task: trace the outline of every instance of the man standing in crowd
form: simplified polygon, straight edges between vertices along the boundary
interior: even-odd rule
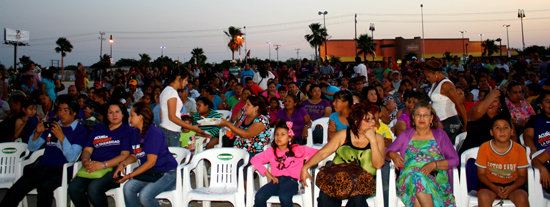
[[[74,85],[70,85],[72,86],[69,86],[68,91],[68,95],[76,99],[79,94],[79,92],[78,92],[76,87]]]
[[[355,59],[356,65],[354,68],[355,74],[356,72],[355,77],[358,77],[365,76],[365,81],[368,81],[367,70],[367,69],[366,65],[361,62],[361,58],[360,57],[356,57]]]
[[[87,74],[86,69],[84,69],[82,63],[80,62],[77,64],[78,68],[75,72],[75,85],[78,91],[86,91],[85,83],[85,79]]]
[[[255,74],[255,72],[251,69],[249,64],[247,62],[244,66],[244,70],[242,70],[240,74],[241,82],[242,83],[244,83],[247,77],[253,78]]]
[[[238,76],[239,78],[239,73],[241,72],[239,67],[237,66],[236,65],[237,62],[235,60],[231,60],[230,62],[231,66],[229,67],[229,71],[233,76],[237,78]]]

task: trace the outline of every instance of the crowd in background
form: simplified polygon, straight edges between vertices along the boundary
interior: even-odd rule
[[[53,163],[43,160],[40,165],[48,167],[34,171],[59,176],[59,163],[75,161],[79,155],[87,171],[92,172],[140,160],[142,166],[167,172],[160,180],[170,188],[176,164],[167,151],[168,146],[180,146],[194,151],[194,139],[203,138],[207,149],[221,143],[226,147],[244,148],[253,156],[260,154],[276,135],[269,128],[283,128],[287,134],[292,130],[293,144],[305,145],[310,138],[315,143],[322,143],[323,132],[328,132],[328,146],[338,150],[348,145],[371,150],[372,156],[364,168],[373,174],[372,169],[387,169],[390,160],[401,163],[403,169],[398,184],[412,187],[416,183],[434,192],[412,194],[409,189],[398,189],[399,197],[410,207],[417,201],[427,202],[426,196],[439,197],[440,205],[451,206],[454,201],[447,185],[452,177],[445,171],[458,165],[458,155],[471,148],[481,147],[488,157],[505,156],[496,151],[507,142],[494,127],[509,124],[508,138],[514,142],[504,154],[522,158],[520,141],[532,154],[550,146],[550,83],[548,79],[550,58],[531,53],[511,60],[504,57],[482,58],[477,57],[421,60],[415,57],[397,62],[391,56],[380,62],[365,62],[358,58],[355,63],[331,63],[325,59],[319,64],[304,58],[294,64],[246,63],[231,62],[229,67],[208,64],[199,66],[190,64],[176,68],[153,68],[143,65],[133,67],[126,71],[121,69],[95,69],[90,72],[79,62],[74,82],[60,82],[57,68],[51,67],[36,71],[34,64],[25,65],[19,72],[0,71],[0,129],[3,133],[0,142],[20,141],[29,144],[29,149],[49,148],[48,158],[60,161]],[[106,206],[105,190],[119,185],[111,181],[117,177],[119,169],[106,173],[106,179],[78,178],[71,182],[69,193],[77,206],[86,206],[88,201],[97,206]],[[508,179],[470,175],[485,188],[494,191],[500,187],[513,186],[512,191],[526,185],[519,182],[514,185],[507,182],[522,178],[525,160],[518,160],[517,167]],[[143,181],[133,181],[134,188],[144,188],[141,193],[150,200],[139,201],[141,205],[153,203],[154,195],[148,195],[149,190],[162,185],[144,187]],[[328,155],[324,147],[312,157],[304,166],[312,166]],[[202,119],[224,118],[220,124],[209,126],[198,125]],[[496,192],[485,196],[509,197],[521,204],[521,193],[503,195]],[[458,152],[453,146],[460,132],[468,132]],[[321,118],[328,118],[328,130],[311,124]],[[15,201],[27,192],[22,189],[9,195]],[[431,157],[426,161],[409,161],[429,152]],[[543,166],[541,172],[542,179],[550,180],[548,169]],[[220,128],[227,128],[233,133],[219,136]],[[480,169],[492,168],[478,161],[474,164]],[[231,111],[232,118],[224,117],[220,110]],[[48,195],[38,200],[51,203],[52,196]],[[436,163],[424,174],[426,163]],[[118,182],[129,180],[133,175],[125,175]],[[365,134],[370,129],[382,136]],[[498,140],[488,148],[484,143]],[[308,127],[314,130],[311,138],[307,131]],[[52,184],[48,183],[44,190],[52,190]],[[9,204],[7,194],[1,204]],[[355,141],[350,139],[363,137],[365,141]],[[324,195],[326,203],[335,203]],[[442,173],[431,177],[431,171]],[[132,190],[134,197],[141,190]],[[436,151],[430,151],[432,146],[438,146]],[[415,175],[419,170],[425,177]],[[362,121],[370,124],[361,126]],[[66,90],[67,94],[57,94]],[[134,174],[144,173],[145,169]]]

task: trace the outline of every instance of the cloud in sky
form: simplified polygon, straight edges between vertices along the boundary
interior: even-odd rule
[[[521,47],[521,32],[520,21],[517,17],[517,8],[524,8],[527,17],[524,21],[525,41],[527,46],[536,45],[549,46],[550,41],[544,34],[550,30],[547,26],[550,21],[550,2],[539,0],[529,1],[497,0],[473,1],[410,1],[394,0],[374,2],[370,1],[332,1],[328,0],[308,1],[292,1],[286,0],[268,1],[254,0],[232,1],[212,0],[190,1],[163,0],[159,1],[128,0],[114,1],[28,0],[26,1],[3,1],[0,16],[0,27],[31,31],[31,46],[18,48],[18,57],[26,55],[43,66],[50,65],[50,60],[60,60],[60,55],[54,52],[55,40],[59,37],[67,37],[72,43],[75,49],[65,59],[66,65],[82,62],[86,65],[90,65],[98,61],[100,53],[99,31],[105,31],[107,40],[113,34],[113,56],[115,61],[121,58],[132,58],[139,59],[138,53],[148,53],[155,60],[161,53],[160,46],[165,46],[164,55],[183,61],[189,60],[191,48],[202,47],[209,62],[219,62],[231,58],[231,53],[227,46],[228,39],[223,33],[229,26],[246,27],[246,46],[251,52],[251,57],[267,58],[269,51],[268,42],[281,45],[279,52],[280,61],[297,56],[295,48],[300,48],[300,57],[310,57],[315,53],[303,37],[308,31],[308,24],[315,22],[323,23],[323,18],[316,13],[320,11],[328,11],[326,18],[327,30],[332,39],[350,39],[354,37],[354,14],[358,13],[357,34],[367,33],[370,22],[376,25],[375,39],[385,38],[392,39],[399,36],[410,38],[421,35],[420,3],[424,4],[425,38],[461,38],[459,30],[467,30],[465,37],[475,41],[479,41],[478,33],[484,33],[483,39],[506,38],[506,31],[501,25],[510,23],[510,45],[517,48]],[[1,45],[0,50],[0,62],[9,67],[13,64],[13,46]],[[109,42],[103,41],[103,54],[109,54]],[[276,59],[276,51],[271,46],[271,58]]]

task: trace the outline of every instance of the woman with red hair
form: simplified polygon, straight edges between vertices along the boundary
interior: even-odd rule
[[[379,111],[379,107],[371,103],[364,102],[354,104],[348,117],[349,127],[345,130],[338,131],[331,140],[310,159],[302,168],[301,177],[302,183],[308,178],[312,180],[310,175],[307,170],[312,167],[333,153],[336,153],[333,164],[349,163],[356,162],[366,171],[374,177],[376,174],[376,170],[381,168],[385,164],[384,157],[385,150],[384,139],[381,135],[376,133],[375,128],[377,119],[375,116]],[[319,206],[341,206],[341,200],[328,196],[327,193],[321,191],[319,197]],[[359,195],[348,198],[347,206],[367,206],[366,199],[371,195]],[[376,185],[368,186],[374,190]]]

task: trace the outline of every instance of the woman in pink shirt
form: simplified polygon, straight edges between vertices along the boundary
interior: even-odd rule
[[[250,162],[261,174],[267,176],[269,183],[261,187],[255,195],[255,207],[265,207],[268,199],[274,195],[278,195],[282,207],[293,207],[292,196],[298,193],[298,182],[300,179],[300,171],[305,161],[306,161],[317,152],[317,149],[307,147],[297,144],[294,138],[294,133],[292,130],[292,122],[279,122],[275,128],[274,139],[270,148],[252,158]],[[263,166],[267,163],[270,163],[271,172]]]

